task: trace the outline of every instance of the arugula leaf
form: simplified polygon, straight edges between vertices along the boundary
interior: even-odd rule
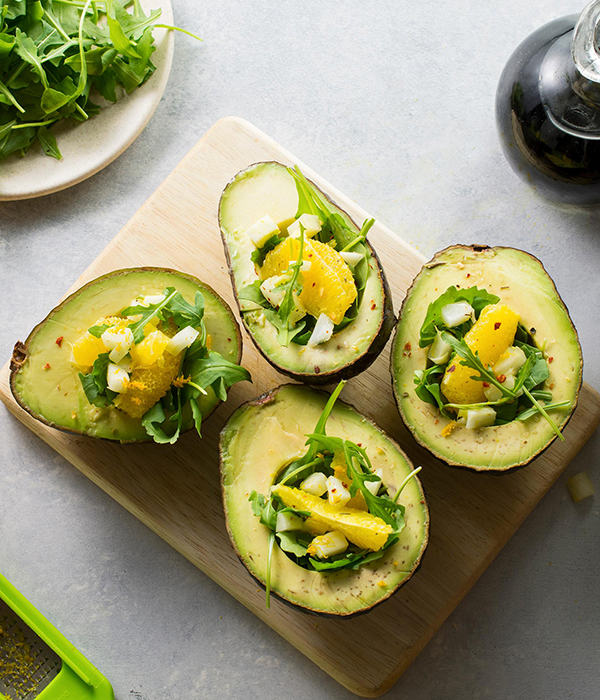
[[[273,249],[281,242],[286,239],[284,237],[278,234],[274,234],[271,238],[269,238],[263,246],[252,251],[251,256],[251,261],[258,265],[262,266],[267,253]]]
[[[266,300],[260,288],[261,280],[255,280],[254,282],[242,288],[238,294],[238,300],[250,301],[261,307],[273,309],[270,303]]]
[[[543,355],[541,350],[523,342],[515,341],[515,344],[523,350],[528,358],[531,358],[532,362],[531,370],[524,382],[524,384],[529,390],[533,390],[535,387],[540,385],[548,379],[550,374],[548,364]]]
[[[95,325],[89,328],[88,327],[88,332],[96,338],[100,338],[101,336],[110,326],[106,324],[100,325]]]
[[[441,411],[445,411],[444,401],[443,400],[439,383],[436,379],[440,379],[446,369],[441,365],[434,365],[427,369],[415,371],[414,375],[415,391],[416,395],[423,401],[431,404],[437,407]]]
[[[174,444],[179,436],[180,424],[173,435],[168,435],[161,426],[166,422],[166,418],[164,410],[159,400],[155,405],[144,414],[142,418],[142,424],[148,434],[153,438],[156,443],[163,444]]]
[[[473,308],[477,317],[485,306],[498,303],[500,298],[490,293],[485,289],[479,290],[476,286],[465,289],[457,289],[455,286],[451,286],[434,301],[430,303],[427,313],[422,325],[420,332],[419,347],[426,347],[434,341],[436,336],[437,330],[447,328],[443,322],[441,314],[442,310],[446,305],[460,301],[464,301],[470,304]]]
[[[79,373],[79,378],[87,398],[90,403],[99,407],[106,407],[113,404],[113,400],[116,395],[113,391],[107,395],[107,372],[109,361],[109,353],[101,353],[93,363],[92,371],[87,374]]]
[[[156,9],[145,15],[138,0],[119,2],[115,0],[0,0],[0,160],[17,151],[24,155],[34,143],[39,143],[48,156],[60,159],[60,150],[48,128],[54,123],[68,119],[84,121],[99,112],[99,107],[89,99],[93,86],[108,100],[117,101],[117,83],[130,92],[149,78],[155,70],[151,57],[155,49],[152,31],[157,26],[162,10]],[[5,125],[11,133],[7,135],[4,130]]]
[[[197,399],[200,393],[205,393],[208,388],[212,387],[219,399],[225,401],[227,397],[226,389],[240,381],[252,381],[250,374],[246,369],[225,359],[217,352],[209,350],[203,358],[192,355],[192,359],[187,360],[187,352],[183,361],[182,372],[185,377],[189,377],[188,383],[184,385],[183,399],[184,403],[191,398]]]
[[[299,540],[298,533],[294,532],[277,532],[276,536],[279,542],[279,546],[284,551],[293,554],[297,557],[301,557],[307,555],[307,545],[303,543]]]

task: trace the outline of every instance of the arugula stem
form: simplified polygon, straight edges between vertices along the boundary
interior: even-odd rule
[[[340,252],[346,252],[350,250],[357,244],[364,241],[369,231],[374,224],[376,219],[372,218],[364,221],[358,236],[352,241],[343,248]]]
[[[523,386],[524,393],[528,396],[536,408],[547,421],[550,425],[553,430],[560,440],[564,442],[565,439],[561,432],[555,423],[550,417],[544,408],[531,393],[527,388],[528,387]]]
[[[297,474],[307,469],[308,468],[316,465],[323,462],[323,458],[318,458],[313,460],[306,464],[304,464],[297,468],[289,474],[280,482],[278,482],[280,485],[284,484]]]
[[[15,125],[10,128],[14,130],[31,127],[40,127],[48,125],[54,123],[58,119],[51,119],[46,121],[40,122],[20,123]]]
[[[553,410],[558,410],[567,407],[571,405],[571,401],[567,400],[551,403],[544,406],[544,411]],[[519,420],[523,421],[528,419],[537,413],[535,405],[516,416],[515,420]]]
[[[423,469],[420,465],[419,467],[415,469],[404,479],[396,493],[395,497],[394,497],[392,502],[397,503],[399,497],[405,487],[409,482],[411,480]]]
[[[272,530],[269,535],[268,552],[267,561],[266,584],[266,608],[270,610],[271,577],[271,567],[272,561],[273,547],[275,538],[275,534]]]
[[[26,110],[19,104],[10,91],[0,80],[0,93],[6,96],[9,100],[21,113],[25,113]]]
[[[208,395],[207,391],[205,390],[197,384],[191,381],[188,381],[187,384],[200,391],[202,394],[207,395]]]
[[[166,29],[170,31],[178,31],[191,37],[203,43],[203,39],[193,33],[181,28],[170,25],[162,24],[155,24],[154,26],[158,28],[162,28]]]

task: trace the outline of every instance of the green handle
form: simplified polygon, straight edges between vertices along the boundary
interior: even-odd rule
[[[105,678],[13,585],[0,573],[0,598],[63,660],[62,669],[50,685],[39,694],[39,700],[103,700],[114,700],[112,687]],[[0,692],[0,698],[4,697]]]

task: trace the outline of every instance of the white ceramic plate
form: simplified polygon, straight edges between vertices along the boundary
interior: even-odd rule
[[[144,129],[156,109],[165,89],[171,66],[174,40],[172,32],[162,29],[154,29],[156,50],[151,58],[157,69],[148,81],[129,95],[125,95],[115,103],[102,108],[99,114],[86,122],[78,123],[70,121],[53,129],[63,159],[59,161],[44,154],[38,143],[23,157],[13,154],[0,163],[0,201],[27,199],[49,194],[72,186],[95,174],[109,164],[128,148]],[[173,14],[170,0],[143,0],[142,4],[146,12],[152,9],[163,8],[159,23],[173,25]]]

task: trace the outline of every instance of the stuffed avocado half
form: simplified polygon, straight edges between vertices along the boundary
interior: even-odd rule
[[[403,420],[419,442],[447,464],[482,470],[504,471],[527,464],[556,438],[564,439],[561,432],[575,408],[582,379],[582,355],[576,331],[554,284],[538,259],[527,253],[513,248],[457,245],[441,251],[418,274],[404,301],[393,347],[391,363],[394,393]]]
[[[181,432],[195,426],[200,433],[202,422],[227,395],[226,391],[234,382],[249,379],[249,373],[239,366],[242,349],[238,326],[229,307],[212,289],[192,276],[162,268],[134,268],[113,272],[90,282],[67,298],[36,326],[25,342],[16,344],[11,364],[11,388],[16,401],[36,419],[61,430],[124,442],[144,441],[152,438],[157,442],[174,442]]]
[[[222,192],[219,208],[219,221],[235,294],[243,321],[258,349],[272,365],[281,372],[306,383],[319,384],[356,375],[370,365],[386,344],[395,323],[390,293],[378,259],[366,236],[374,221],[366,220],[361,229],[296,168],[288,168],[276,162],[261,162],[253,165],[237,174]]]
[[[302,385],[284,385],[238,408],[222,430],[220,444],[222,490],[228,531],[238,556],[252,575],[267,589],[267,607],[271,591],[287,602],[311,612],[335,616],[347,616],[366,611],[391,596],[416,571],[428,542],[429,517],[423,490],[410,461],[394,441],[356,409],[337,400],[343,381],[331,396]]]

